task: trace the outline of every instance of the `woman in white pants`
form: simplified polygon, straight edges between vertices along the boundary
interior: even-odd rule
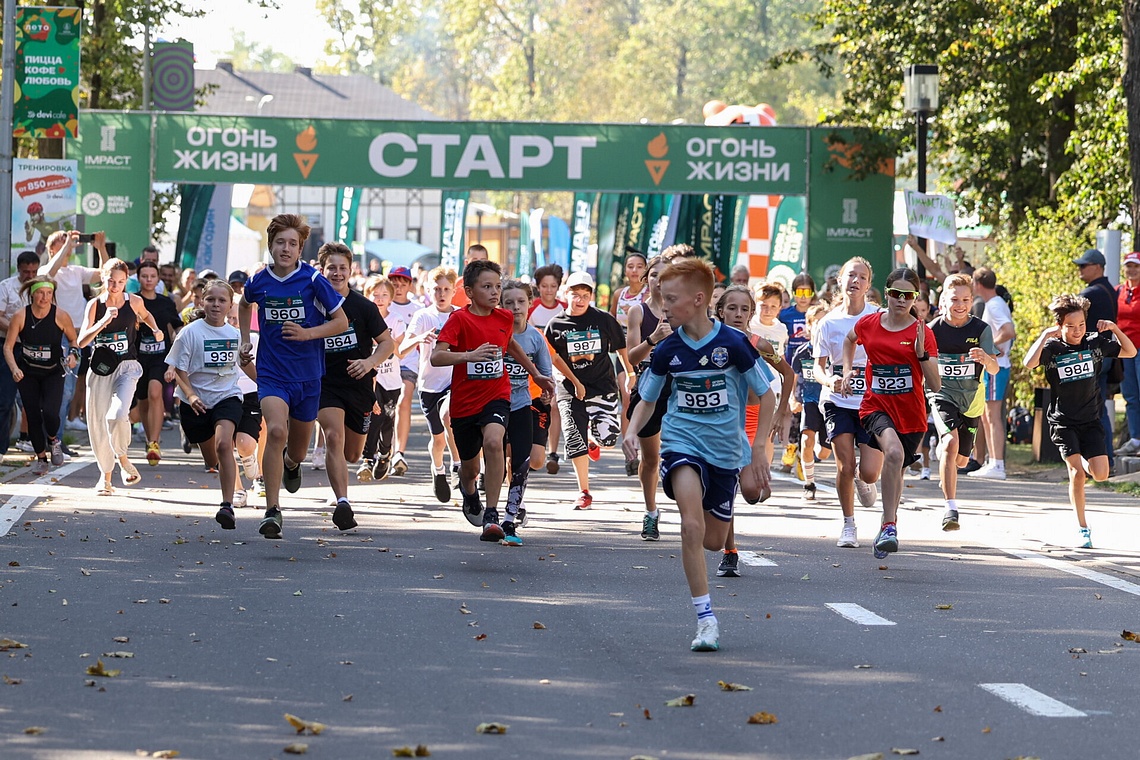
[[[140,298],[125,292],[128,270],[125,262],[110,258],[102,268],[102,294],[87,304],[78,342],[80,347],[94,346],[90,369],[87,375],[87,414],[90,442],[103,476],[96,490],[99,495],[113,495],[112,479],[116,459],[120,466],[123,485],[130,486],[142,479],[137,469],[127,458],[131,434],[129,416],[131,404],[142,369],[136,358],[137,346],[137,326],[141,321],[151,328],[157,341],[165,340],[162,332]]]

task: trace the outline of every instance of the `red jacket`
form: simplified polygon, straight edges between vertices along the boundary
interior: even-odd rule
[[[1117,322],[1122,331],[1133,341],[1140,339],[1140,286],[1131,287],[1126,279],[1122,284],[1117,287],[1117,299],[1118,313]],[[1089,330],[1096,330],[1095,325],[1090,325]]]

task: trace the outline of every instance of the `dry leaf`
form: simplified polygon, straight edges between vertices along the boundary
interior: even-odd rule
[[[884,760],[884,757],[882,753],[870,753],[851,757],[847,760]]]
[[[21,564],[17,561],[12,560],[14,561],[9,561],[8,566],[11,567],[19,567]]]
[[[937,713],[941,713],[943,711],[941,706],[939,705],[932,710]]]
[[[80,567],[80,571],[83,576],[87,577],[91,576],[91,572],[88,570]]]
[[[991,727],[987,726],[988,727],[985,727],[980,731],[984,734],[988,734],[992,731]]]
[[[490,722],[488,723],[482,723],[477,726],[475,730],[477,734],[504,734],[508,730],[509,726],[501,723]]]
[[[121,670],[113,669],[106,669],[101,659],[98,659],[96,664],[87,667],[86,672],[87,675],[106,677],[115,677],[121,674]]]
[[[856,669],[870,669],[874,667],[870,664],[859,664],[853,667]]]
[[[3,680],[5,684],[14,686],[22,684],[22,679],[16,678],[12,678],[6,675],[3,675]]]
[[[342,701],[345,702],[351,702],[353,699],[354,694],[349,694],[343,697],[342,696]]]
[[[892,748],[891,751],[894,754],[907,756],[920,754],[919,749],[905,748]]]
[[[461,614],[466,615],[474,614],[471,610],[467,608],[465,603],[462,603],[460,609]]]
[[[285,719],[300,735],[306,731],[314,735],[318,735],[325,730],[326,726],[321,723],[313,721],[308,721],[301,719],[296,716],[287,713],[283,715]]]
[[[1086,649],[1079,647],[1068,648],[1069,653],[1076,654],[1082,654],[1087,653]]]
[[[129,643],[129,637],[123,636],[116,636],[118,637],[113,637],[113,641],[117,643]]]
[[[433,575],[433,579],[439,580],[444,578],[444,576],[441,572],[440,574]]]
[[[482,633],[472,637],[477,641],[482,641],[486,639],[488,634]]]
[[[644,718],[647,720],[652,720],[650,712],[648,708],[644,708],[643,711]]]
[[[48,730],[44,727],[38,726],[31,726],[23,729],[23,733],[29,735],[40,735],[46,732]]]
[[[101,656],[112,658],[134,658],[134,652],[118,651],[113,652],[104,652]]]
[[[721,680],[717,683],[723,691],[749,691],[753,690],[752,687],[740,684],[728,682]]]
[[[180,756],[180,752],[176,750],[161,750],[150,753],[149,757],[154,758],[176,758]]]
[[[1094,593],[1094,597],[1098,600],[1100,600],[1103,598],[1101,594],[1097,593]]]
[[[11,649],[20,649],[27,648],[27,645],[13,639],[5,638],[0,638],[0,651]]]
[[[160,598],[159,601],[160,604],[170,604],[171,600],[168,598]]]
[[[935,605],[935,609],[940,610],[949,610],[953,609],[953,604],[938,604],[940,605]]]
[[[294,755],[306,754],[308,750],[308,744],[302,743],[293,743],[283,748],[283,751],[288,754],[296,754]]]
[[[934,737],[930,740],[933,742],[944,742],[945,738],[941,736],[936,736],[938,737]]]
[[[802,579],[800,580],[810,580],[810,575],[806,574],[800,578]]]
[[[302,596],[302,592],[301,590],[297,590],[292,594],[296,597]]]
[[[889,570],[889,566],[885,565],[881,565],[877,568],[881,571]]]
[[[1140,643],[1140,634],[1135,633],[1127,630],[1123,630],[1121,636],[1124,640]]]
[[[542,623],[536,620],[533,624],[533,628],[536,630],[545,630],[546,626]]]
[[[695,694],[688,694],[665,702],[665,706],[672,707],[693,706],[695,702]]]
[[[770,713],[761,711],[750,716],[747,721],[748,724],[760,724],[765,725],[778,723],[778,718],[774,715]]]
[[[426,745],[420,744],[414,748],[406,746],[399,748],[394,748],[392,751],[394,757],[428,757],[432,755]]]

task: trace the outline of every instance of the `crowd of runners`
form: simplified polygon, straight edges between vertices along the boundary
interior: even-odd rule
[[[363,278],[343,243],[324,244],[313,266],[301,257],[310,231],[303,217],[283,213],[267,227],[270,264],[251,275],[202,273],[183,295],[145,258],[135,268],[104,254],[98,270],[67,265],[77,235],[59,232],[49,240],[46,264],[33,251],[20,255],[17,275],[0,283],[6,365],[17,388],[37,473],[66,459],[62,440],[77,376],[85,377],[86,427],[101,474],[96,493],[113,495],[115,466],[125,487],[141,480],[129,456],[133,418],[144,429],[148,464],[161,462],[159,435],[171,411],[182,428],[184,448],[198,446],[207,469],[218,472],[222,499],[214,518],[223,530],[236,529],[236,509],[266,499],[258,531],[267,539],[283,538],[282,493],[299,491],[304,461],[328,471],[333,523],[344,532],[358,526],[348,493],[353,472],[358,482],[429,475],[436,500],[449,504],[455,490],[462,513],[484,541],[521,546],[528,476],[535,469],[555,473],[568,461],[576,478],[575,510],[591,509],[590,466],[604,449],[619,447],[644,496],[641,539],[659,539],[658,485],[680,513],[683,564],[698,622],[693,651],[717,650],[720,630],[710,600],[704,550],[719,553],[718,577],[740,575],[732,518],[737,491],[752,505],[769,498],[772,460],[802,481],[803,500],[816,500],[815,461],[834,457],[839,508],[838,547],[859,548],[854,503],[883,510],[872,549],[878,559],[899,550],[898,514],[905,471],[936,442],[946,531],[959,529],[958,477],[1003,370],[1007,383],[1011,340],[1003,323],[973,316],[977,283],[992,290],[992,273],[950,274],[930,310],[918,274],[904,266],[886,274],[879,297],[871,265],[859,257],[845,262],[823,295],[807,273],[797,276],[789,293],[775,283],[750,288],[746,272],[726,283],[686,245],[673,246],[651,259],[633,252],[626,261],[627,285],[613,295],[608,311],[595,306],[595,283],[589,274],[541,266],[530,282],[506,279],[481,245],[468,249],[462,273],[438,266],[417,281],[406,267]],[[1071,498],[1085,547],[1093,545],[1084,512],[1084,480],[1110,474],[1099,377],[1108,358],[1136,356],[1136,347],[1110,319],[1086,325],[1089,302],[1079,295],[1061,295],[1049,306],[1057,324],[1043,332],[1024,357],[1026,367],[1042,366],[1053,393],[1048,415],[1051,436],[1069,467]],[[414,399],[428,424],[431,473],[413,473],[406,458]],[[98,295],[85,301],[82,285],[100,284]]]

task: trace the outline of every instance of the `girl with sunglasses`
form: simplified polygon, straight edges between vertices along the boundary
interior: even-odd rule
[[[891,272],[886,281],[886,310],[860,318],[845,339],[843,351],[844,374],[840,392],[849,390],[860,374],[853,366],[857,345],[862,345],[867,355],[867,365],[862,375],[867,388],[859,409],[859,419],[871,439],[871,446],[883,452],[882,485],[883,514],[881,527],[874,544],[874,557],[881,559],[898,550],[896,522],[903,484],[903,470],[918,458],[916,453],[927,428],[925,388],[937,393],[941,386],[937,360],[937,344],[931,329],[916,317],[913,305],[919,293],[919,279],[915,271],[902,267]]]

